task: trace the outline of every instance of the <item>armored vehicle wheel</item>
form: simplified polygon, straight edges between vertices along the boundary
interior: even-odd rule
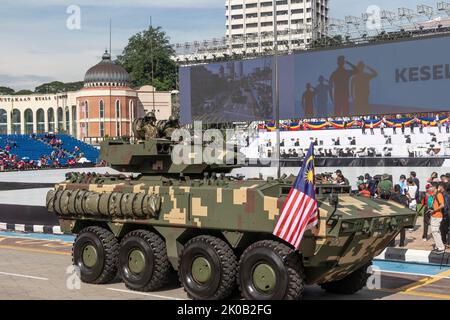
[[[367,268],[373,264],[370,262],[363,267],[350,274],[344,278],[340,280],[321,284],[322,289],[326,290],[328,292],[338,294],[353,294],[357,292],[362,289],[366,285],[369,275],[367,272]]]
[[[299,257],[293,249],[279,242],[273,241],[265,240],[254,243],[245,250],[240,259],[238,280],[239,288],[243,297],[248,300],[292,300],[299,299],[302,294],[304,286],[304,279],[301,261]]]
[[[81,280],[86,283],[101,284],[107,283],[113,279],[117,273],[118,256],[119,246],[117,238],[109,231],[103,228],[92,226],[84,229],[79,233],[75,240],[72,250],[73,265],[80,267],[80,272]]]
[[[130,289],[140,291],[150,291],[158,289],[165,284],[168,278],[170,270],[170,265],[167,254],[165,242],[159,235],[145,230],[137,230],[129,233],[122,239],[119,254],[119,267],[121,276],[126,286]]]
[[[227,298],[231,293],[235,287],[236,279],[237,260],[233,251],[227,243],[220,239],[212,236],[199,236],[187,242],[180,256],[179,275],[180,281],[188,295],[193,299],[218,300]]]

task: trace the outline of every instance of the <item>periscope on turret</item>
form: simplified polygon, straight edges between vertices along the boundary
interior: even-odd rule
[[[363,288],[368,277],[367,270],[373,258],[380,254],[403,228],[415,225],[416,213],[394,202],[360,197],[351,193],[351,186],[338,186],[327,183],[326,179],[316,186],[320,220],[317,229],[307,231],[298,251],[272,234],[283,204],[295,179],[293,176],[279,179],[244,179],[232,176],[231,172],[238,164],[222,163],[173,163],[171,153],[178,143],[167,139],[179,126],[177,119],[173,118],[166,122],[157,122],[152,113],[134,123],[135,143],[120,141],[104,141],[101,146],[101,157],[112,168],[124,173],[134,172],[139,174],[102,175],[85,173],[68,174],[65,181],[58,184],[47,195],[47,209],[58,217],[63,232],[77,235],[73,248],[73,262],[79,267],[82,281],[96,284],[107,283],[119,275],[129,289],[140,291],[156,291],[165,284],[172,269],[177,271],[181,283],[190,298],[197,299],[226,299],[238,287],[243,298],[251,300],[266,299],[301,299],[305,284],[317,284],[329,292],[352,294]]]

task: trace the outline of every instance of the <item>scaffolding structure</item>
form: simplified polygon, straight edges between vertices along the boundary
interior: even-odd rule
[[[450,33],[450,4],[445,2],[438,2],[435,8],[421,4],[417,5],[416,9],[401,7],[394,11],[385,10],[373,6],[359,16],[347,16],[343,19],[329,18],[327,23],[314,23],[296,24],[290,29],[277,30],[277,36],[272,32],[265,32],[257,35],[247,36],[220,37],[207,40],[173,44],[175,54],[173,58],[179,65],[195,64],[226,60],[251,58],[268,55],[273,55],[275,51],[281,54],[288,54],[300,51],[328,47],[337,47],[393,40],[404,38],[419,37],[436,33]],[[273,41],[277,38],[289,38],[293,35],[302,34],[313,34],[313,41],[307,43],[303,41]]]

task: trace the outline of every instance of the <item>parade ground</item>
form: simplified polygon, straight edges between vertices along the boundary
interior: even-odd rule
[[[117,279],[106,285],[91,285],[78,282],[71,269],[71,251],[73,236],[68,236],[25,234],[6,232],[0,232],[0,299],[12,300],[35,299],[92,300],[96,299],[105,300],[119,299],[134,300],[183,300],[188,299],[185,293],[179,284],[175,272],[165,287],[159,291],[146,293],[130,291]],[[450,300],[450,267],[428,264],[415,264],[376,260],[373,264],[380,269],[380,288],[371,290],[366,288],[354,295],[349,296],[328,294],[317,286],[309,286],[305,288],[304,300],[350,299],[355,300],[437,300]]]

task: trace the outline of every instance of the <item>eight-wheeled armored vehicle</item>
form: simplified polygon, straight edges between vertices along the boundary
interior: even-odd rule
[[[201,164],[183,165],[174,164],[170,153],[175,144],[167,139],[148,139],[133,144],[117,141],[106,141],[101,146],[101,156],[112,168],[125,173],[121,175],[68,173],[66,181],[58,184],[47,195],[47,209],[58,216],[63,232],[77,235],[73,248],[73,263],[80,268],[81,280],[87,283],[102,284],[112,280],[118,273],[129,289],[143,291],[154,291],[162,287],[173,270],[177,271],[182,285],[192,299],[226,299],[237,286],[244,299],[300,299],[305,284],[316,284],[333,293],[352,294],[364,287],[368,276],[367,271],[373,258],[381,253],[403,228],[415,225],[416,213],[394,202],[360,197],[351,194],[350,186],[316,185],[320,217],[318,229],[306,232],[299,251],[271,234],[285,199],[296,177],[269,180],[253,179],[245,180],[229,175],[234,166]]]

